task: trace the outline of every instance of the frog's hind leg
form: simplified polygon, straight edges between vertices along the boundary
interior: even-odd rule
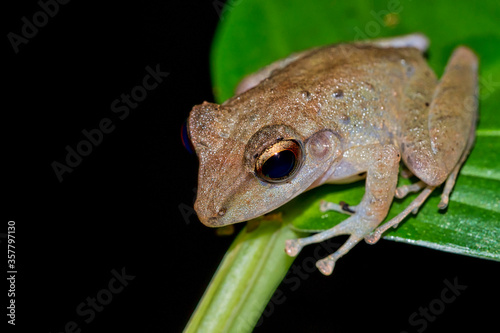
[[[425,95],[419,94],[429,84],[422,84],[423,76],[411,83],[405,96],[409,96],[404,104],[407,108],[404,113],[405,118],[401,132],[401,150],[403,154],[403,160],[412,173],[428,185],[436,187],[447,181],[439,208],[446,208],[449,195],[454,185],[456,177],[460,168],[470,151],[474,140],[477,114],[477,58],[468,48],[459,47],[454,52],[440,81],[435,88],[431,101],[423,99]]]
[[[442,209],[446,208],[449,200],[449,195],[454,185],[458,172],[468,156],[474,142],[477,113],[477,60],[474,54],[466,48],[460,47],[453,54],[442,78],[437,86],[428,110],[419,110],[408,101],[411,108],[407,114],[417,121],[405,121],[407,127],[402,130],[406,134],[402,141],[403,160],[409,168],[421,181],[411,185],[402,186],[396,189],[395,196],[400,198],[411,192],[416,192],[423,189],[419,195],[405,210],[389,221],[378,228],[364,239],[371,244],[376,243],[384,232],[391,227],[396,227],[411,212],[416,213],[435,188],[446,181],[445,187],[438,207]]]
[[[409,169],[408,169],[404,166],[401,171],[400,174],[403,178],[408,179],[414,176]]]
[[[239,83],[235,91],[235,95],[240,94],[254,87],[264,80],[272,75],[274,71],[284,68],[290,64],[316,51],[319,48],[315,48],[295,53],[294,53],[285,58],[277,60],[254,73],[248,75]],[[429,40],[425,35],[418,33],[388,38],[384,38],[358,41],[359,44],[368,44],[384,48],[389,48],[391,47],[396,48],[413,47],[418,49],[422,52],[426,51],[429,45]]]
[[[388,38],[384,38],[371,40],[361,41],[361,43],[365,44],[369,44],[384,48],[400,48],[411,47],[419,49],[423,53],[428,49],[429,43],[429,39],[424,35],[419,33],[415,33],[406,35]]]
[[[274,71],[285,68],[285,67],[299,59],[317,50],[318,49],[314,48],[305,51],[294,53],[285,58],[277,60],[263,68],[254,73],[247,75],[238,85],[235,91],[235,95],[238,95],[258,85],[262,81],[272,75]]]
[[[436,187],[431,186],[427,186],[419,195],[419,196],[412,201],[403,211],[389,221],[385,223],[381,226],[377,228],[374,232],[369,235],[365,237],[365,241],[370,244],[375,244],[381,237],[383,233],[391,227],[397,227],[402,220],[411,213],[415,214],[435,188]]]
[[[463,164],[467,158],[473,146],[475,137],[475,119],[474,121],[474,126],[472,126],[467,143],[466,149],[464,151],[459,161],[453,170],[450,174],[447,179],[441,196],[441,200],[438,205],[439,209],[444,209],[448,206],[449,200],[449,196],[454,186],[456,179],[461,168]]]

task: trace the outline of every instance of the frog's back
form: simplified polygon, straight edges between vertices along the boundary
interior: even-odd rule
[[[320,48],[310,51],[298,59],[277,70],[255,87],[227,101],[222,105],[228,109],[237,109],[226,115],[230,124],[247,124],[234,129],[240,141],[245,142],[254,134],[263,123],[275,124],[279,123],[290,124],[305,138],[320,129],[331,128],[342,138],[344,149],[351,146],[375,143],[394,143],[394,137],[398,135],[402,103],[413,99],[430,101],[437,79],[417,48],[381,48],[365,44],[340,44]],[[414,82],[420,82],[416,91]],[[408,89],[412,81],[413,89]]]
[[[435,76],[418,49],[411,48],[380,48],[367,45],[348,44],[322,48],[301,60],[291,64],[283,74],[283,80],[289,82],[292,91],[299,88],[308,94],[311,115],[317,114],[325,126],[334,126],[344,138],[349,138],[346,143],[349,146],[374,142],[386,143],[393,142],[393,138],[399,130],[400,113],[404,111],[401,106],[409,99],[425,100],[430,101],[437,81]],[[415,91],[415,81],[421,82]]]

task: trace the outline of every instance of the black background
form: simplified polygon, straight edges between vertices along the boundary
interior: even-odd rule
[[[212,229],[203,227],[194,214],[185,219],[179,208],[192,206],[197,174],[197,159],[186,152],[180,141],[180,127],[193,105],[213,100],[209,69],[209,52],[219,15],[212,1],[148,1],[109,4],[75,1],[60,6],[58,13],[15,54],[8,40],[4,38],[6,96],[2,108],[4,135],[4,195],[2,232],[6,232],[8,220],[16,220],[16,329],[21,332],[30,328],[40,332],[63,332],[67,322],[75,321],[83,332],[181,332],[233,237],[217,237]],[[446,280],[468,286],[434,321],[427,321],[426,332],[453,332],[472,324],[476,329],[492,328],[498,314],[498,263],[381,240],[375,247],[362,243],[338,263],[332,277],[324,277],[319,272],[302,268],[278,288],[283,292],[279,304],[269,307],[256,332],[357,332],[371,330],[390,332],[417,332],[424,324],[411,325],[408,317],[440,297]],[[88,156],[59,182],[51,166],[54,161],[64,163],[67,145],[75,148],[84,137],[81,131],[95,129],[103,118],[111,119],[115,127]],[[146,66],[157,67],[170,75],[122,120],[110,108],[112,102],[142,83]],[[136,277],[88,324],[76,312],[77,306],[108,286],[113,269]],[[36,1],[25,1],[21,4],[4,4],[4,37],[10,32],[20,34],[23,15],[30,19],[40,8]],[[294,263],[300,267],[313,250],[305,250]],[[4,284],[2,306],[5,310],[8,284]],[[2,313],[2,325],[8,318]]]

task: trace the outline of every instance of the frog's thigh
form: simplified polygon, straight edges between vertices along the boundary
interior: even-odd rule
[[[317,49],[310,49],[302,52],[294,53],[283,59],[280,59],[270,64],[254,73],[247,76],[239,83],[236,89],[235,94],[236,95],[240,94],[256,86],[263,80],[269,77],[272,73],[274,71],[285,67],[291,63],[316,50]]]
[[[468,48],[459,47],[453,53],[442,77],[436,88],[427,113],[424,108],[419,111],[407,110],[407,117],[403,126],[401,147],[404,162],[415,175],[429,185],[436,186],[444,182],[453,169],[457,166],[462,156],[467,153],[466,148],[474,137],[475,126],[477,114],[477,58]],[[410,107],[415,106],[409,101]]]

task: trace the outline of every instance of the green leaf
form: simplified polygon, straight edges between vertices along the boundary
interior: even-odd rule
[[[241,78],[268,64],[293,52],[316,46],[338,42],[400,35],[415,32],[422,32],[430,38],[429,63],[437,74],[441,75],[451,53],[456,46],[464,44],[473,48],[480,58],[480,121],[478,126],[476,144],[461,172],[451,196],[449,208],[442,214],[437,208],[441,189],[437,189],[417,214],[406,219],[398,229],[387,232],[384,238],[477,257],[500,260],[500,154],[500,119],[497,114],[500,103],[500,21],[491,14],[497,7],[495,1],[472,2],[436,1],[426,6],[417,1],[402,0],[348,1],[335,1],[319,0],[312,2],[293,0],[239,0],[228,3],[215,38],[212,55],[213,77],[215,93],[220,102],[232,96],[235,87]],[[335,202],[344,201],[354,205],[360,201],[364,192],[364,181],[348,185],[327,185],[301,195],[278,210],[293,221],[293,228],[304,231],[316,231],[328,229],[345,219],[345,215],[333,212],[323,213],[319,211],[319,201],[324,200]],[[403,210],[417,195],[413,195],[401,200],[395,200],[386,221]],[[400,185],[408,181],[401,178]],[[445,17],[453,18],[443,23]]]
[[[294,259],[286,255],[283,249],[283,245],[286,240],[292,238],[296,238],[301,234],[294,231],[277,219],[273,220],[267,219],[261,223],[261,219],[256,219],[242,230],[227,252],[196,310],[184,331],[185,333],[194,332],[248,332],[252,330],[269,300],[288,270]]]

